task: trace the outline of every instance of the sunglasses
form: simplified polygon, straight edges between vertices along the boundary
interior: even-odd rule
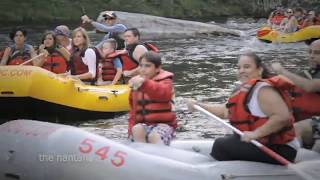
[[[113,20],[115,18],[106,17],[103,19],[108,20]]]
[[[294,13],[291,11],[287,11],[287,13]]]

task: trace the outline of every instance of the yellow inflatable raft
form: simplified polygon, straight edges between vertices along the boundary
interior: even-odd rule
[[[267,42],[286,43],[296,42],[308,40],[312,39],[316,39],[320,38],[320,25],[316,25],[318,26],[310,26],[302,29],[296,32],[292,33],[284,33],[274,30],[273,30],[269,27],[263,27],[257,31],[257,38],[260,40]]]
[[[39,67],[31,66],[0,66],[0,103],[3,115],[0,118],[33,118],[37,119],[48,116],[53,117],[56,119],[65,119],[75,121],[81,119],[87,119],[106,118],[115,112],[121,112],[128,111],[129,107],[128,103],[129,87],[126,85],[117,85],[97,86],[85,85],[79,80],[72,79],[55,74]]]

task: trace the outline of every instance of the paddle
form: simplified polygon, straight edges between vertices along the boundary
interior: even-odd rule
[[[273,151],[269,148],[265,146],[259,142],[255,140],[253,140],[249,141],[261,150],[273,158],[277,161],[281,163],[283,165],[287,166],[292,163],[290,162],[275,152]],[[227,127],[232,130],[237,134],[241,136],[243,135],[243,132],[236,128],[231,125],[215,115],[207,111],[201,107],[197,105],[194,105],[194,108],[198,110],[212,118],[218,121],[223,124]]]
[[[294,164],[290,162],[269,148],[265,146],[259,142],[255,140],[251,140],[250,142],[256,146],[262,151],[282,164],[286,166],[290,169],[294,171],[303,178],[306,179],[313,179],[312,177],[304,172],[303,172],[295,166],[294,165]],[[213,119],[217,120],[218,121],[235,132],[236,133],[241,136],[243,135],[243,132],[242,132],[238,129],[234,127],[230,124],[226,122],[220,118],[197,105],[194,105],[194,108],[205,114]]]
[[[19,65],[24,65],[29,63],[30,62],[31,62],[36,59],[46,54],[42,53],[40,53],[40,54],[22,63]]]

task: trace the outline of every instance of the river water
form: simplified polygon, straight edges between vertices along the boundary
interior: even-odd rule
[[[236,81],[236,71],[237,57],[242,53],[246,51],[253,51],[262,57],[265,63],[280,62],[286,67],[294,71],[300,71],[307,68],[307,46],[303,43],[279,44],[268,44],[258,41],[254,36],[255,29],[261,26],[264,21],[256,21],[252,19],[231,19],[218,25],[230,28],[243,30],[244,35],[240,37],[230,36],[225,36],[203,35],[195,38],[175,39],[164,39],[153,41],[159,48],[163,57],[164,62],[163,69],[176,73],[174,81],[176,96],[175,103],[179,127],[176,135],[178,139],[199,139],[212,138],[223,135],[231,132],[223,128],[219,123],[197,112],[192,113],[188,111],[185,103],[185,98],[193,98],[202,101],[216,103],[221,103],[225,101],[230,94]],[[127,121],[128,115],[126,114],[110,119],[103,119],[94,121],[82,122],[79,127],[94,133],[116,140],[124,140],[127,136]],[[43,27],[32,31],[29,36],[28,42],[35,44],[39,43]],[[0,35],[0,46],[1,48],[8,44],[7,34],[3,32]],[[90,32],[90,37],[94,42],[98,42],[102,36]]]

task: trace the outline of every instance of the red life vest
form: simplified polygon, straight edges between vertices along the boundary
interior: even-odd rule
[[[295,87],[291,95],[293,97],[292,99],[292,103],[294,115],[296,119],[296,121],[298,121],[310,118],[313,116],[319,116],[320,114],[320,95],[319,93],[311,92],[307,92],[300,88],[296,87]]]
[[[233,96],[228,99],[227,107],[229,110],[229,119],[231,124],[237,128],[242,131],[253,131],[261,126],[267,122],[269,118],[264,118],[253,116],[249,111],[247,104],[250,100],[251,94],[257,82],[266,82],[278,90],[286,104],[291,108],[290,95],[289,97],[288,89],[292,88],[292,84],[287,81],[283,81],[282,79],[277,76],[269,79],[263,80],[251,80],[241,86],[239,90],[235,92]],[[264,144],[285,144],[295,138],[295,132],[293,127],[294,119],[293,115],[288,121],[287,126],[281,129],[281,130],[266,137],[259,139],[260,142]]]
[[[280,15],[276,15],[272,17],[270,21],[271,21],[271,23],[276,25],[280,25],[282,21],[285,17],[286,16]]]
[[[160,123],[165,123],[175,128],[177,127],[176,116],[174,112],[172,112],[172,100],[166,101],[168,100],[157,100],[153,99],[147,94],[143,92],[139,91],[131,91],[132,99],[132,110],[131,110],[134,115],[134,122],[129,122],[129,132],[131,132],[131,129],[134,124],[141,123],[145,123],[149,125]],[[159,82],[165,80],[171,79],[173,78],[173,74],[169,72],[163,70],[151,80]]]
[[[83,49],[83,50],[74,50],[70,58],[69,67],[71,71],[71,75],[76,75],[83,74],[89,72],[89,69],[87,65],[83,63],[82,58],[84,56],[87,49]],[[98,64],[99,60],[101,57],[99,51],[95,48],[93,46],[92,50],[93,49],[96,55],[96,74],[95,78],[91,79],[83,80],[82,81],[90,82],[93,84],[96,82],[98,73]]]
[[[65,58],[63,56],[59,51],[55,50],[49,55],[47,57],[43,65],[42,64],[42,68],[47,69],[49,71],[56,73],[56,74],[63,73],[67,72],[67,62]]]
[[[0,59],[2,59],[4,52],[4,50],[1,50],[0,53]]]
[[[87,73],[89,70],[87,65],[83,63],[82,59],[84,52],[88,49],[83,49],[85,50],[77,50],[73,51],[73,52],[70,58],[70,65],[71,75],[77,75],[85,73]]]
[[[124,50],[116,50],[116,51],[105,58],[101,59],[102,69],[102,73],[101,71],[103,81],[113,81],[114,78],[117,72],[116,68],[114,66],[113,62],[114,58],[119,57],[119,59],[121,55],[127,54],[128,53]]]
[[[32,46],[25,43],[22,50],[15,49],[17,48],[15,46],[11,47],[12,52],[7,62],[7,65],[18,65],[23,63],[31,58],[31,56],[30,51]],[[25,64],[27,65],[32,65],[31,61],[30,63]]]
[[[319,116],[320,114],[320,92],[307,92],[302,89],[298,87],[294,87],[294,88],[291,92],[293,108],[294,116],[295,114],[296,121],[298,121],[310,118],[313,116]],[[320,74],[319,69],[313,69],[308,76],[310,76],[314,79],[315,77],[316,79],[320,78]]]
[[[127,54],[123,54],[120,56],[123,68],[123,70],[130,70],[134,69],[138,67],[139,63],[138,61],[134,59],[133,54],[133,53],[135,49],[138,45],[142,45],[146,47],[149,51],[159,52],[159,49],[154,45],[150,43],[141,43],[143,44],[139,44],[131,45],[131,47],[127,49]]]

